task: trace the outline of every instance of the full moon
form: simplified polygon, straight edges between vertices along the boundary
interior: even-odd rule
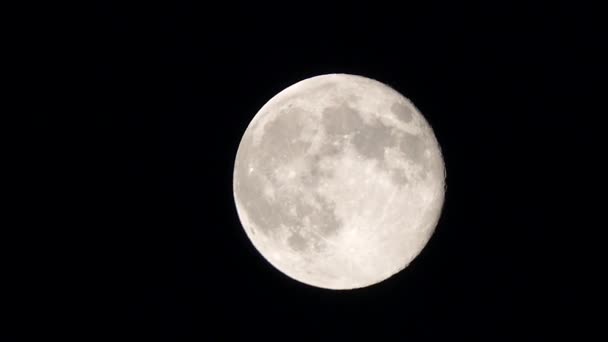
[[[437,225],[444,203],[446,173],[441,150],[432,128],[414,104],[388,85],[366,77],[344,74],[327,74],[306,79],[289,86],[268,101],[255,115],[244,133],[237,151],[233,176],[233,190],[236,209],[244,230],[254,246],[269,263],[288,277],[315,287],[339,290],[361,288],[381,282],[407,267],[427,244]]]

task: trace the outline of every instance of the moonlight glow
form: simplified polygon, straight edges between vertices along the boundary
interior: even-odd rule
[[[329,289],[350,289],[368,286],[382,281],[406,267],[422,250],[433,233],[443,206],[445,183],[445,169],[439,146],[431,127],[410,101],[388,86],[364,77],[342,74],[329,74],[306,79],[283,90],[262,107],[252,120],[241,140],[235,162],[233,189],[238,214],[246,233],[258,251],[275,267],[288,276],[306,284]]]

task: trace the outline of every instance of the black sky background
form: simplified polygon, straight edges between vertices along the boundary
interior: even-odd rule
[[[601,112],[585,100],[597,92],[600,39],[595,34],[598,12],[570,1],[528,2],[481,1],[451,2],[404,1],[398,6],[374,2],[258,4],[176,2],[128,4],[117,1],[96,2],[95,62],[91,71],[96,99],[92,104],[98,161],[94,164],[95,214],[88,222],[93,235],[83,247],[97,250],[93,280],[100,290],[83,298],[100,326],[91,335],[106,333],[135,338],[147,336],[168,340],[281,340],[300,339],[443,340],[448,339],[519,340],[531,337],[579,336],[585,333],[584,270],[590,265],[584,255],[587,233],[598,226],[578,214],[583,207],[593,211],[586,179],[593,178],[592,154],[585,147],[599,138],[591,133],[588,118]],[[279,273],[258,254],[240,227],[232,196],[232,168],[240,138],[256,111],[275,94],[299,80],[324,73],[351,73],[373,78],[392,86],[414,102],[433,127],[443,151],[447,172],[446,204],[435,234],[420,256],[402,272],[377,285],[355,291],[335,292],[303,285]],[[106,302],[96,310],[100,297]]]

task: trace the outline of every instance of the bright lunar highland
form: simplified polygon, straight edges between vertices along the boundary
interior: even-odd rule
[[[408,99],[387,85],[365,77],[345,74],[327,74],[306,79],[286,88],[267,102],[252,119],[243,136],[237,151],[233,177],[234,198],[239,218],[249,239],[265,259],[284,274],[305,284],[328,289],[351,289],[364,287],[381,282],[403,269],[418,255],[428,242],[439,220],[445,196],[445,168],[440,147],[428,122]]]

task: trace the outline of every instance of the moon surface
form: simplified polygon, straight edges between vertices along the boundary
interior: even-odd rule
[[[305,79],[286,88],[267,102],[253,118],[243,135],[237,151],[233,176],[233,191],[238,216],[249,239],[267,261],[284,274],[302,283],[326,289],[355,289],[379,283],[405,268],[423,250],[434,231],[442,210],[445,194],[445,168],[440,147],[430,125],[411,102],[389,86],[366,77],[344,74],[328,74]]]

